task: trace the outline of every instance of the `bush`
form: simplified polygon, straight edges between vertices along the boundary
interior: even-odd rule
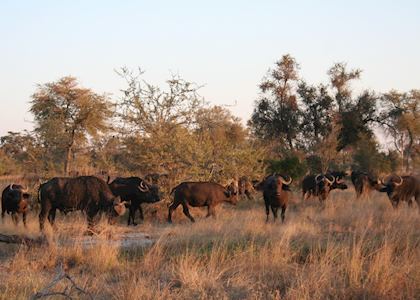
[[[269,160],[268,163],[269,164],[268,169],[270,173],[278,173],[291,176],[292,178],[296,179],[301,177],[305,174],[307,167],[305,163],[304,162],[300,162],[299,158],[296,156],[291,156],[285,158],[281,160]]]

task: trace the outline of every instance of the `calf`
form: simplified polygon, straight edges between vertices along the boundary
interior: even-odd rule
[[[26,188],[21,185],[15,184],[11,184],[5,188],[2,193],[2,211],[1,215],[3,220],[5,213],[11,214],[13,222],[17,225],[19,221],[18,214],[22,214],[23,223],[26,228],[26,218],[27,212],[29,205],[28,203],[30,196]]]
[[[174,200],[169,207],[168,216],[168,222],[172,224],[172,213],[181,203],[184,213],[192,222],[196,222],[189,212],[188,205],[195,207],[208,207],[208,212],[207,217],[216,215],[215,211],[215,207],[222,202],[227,202],[235,205],[238,201],[237,196],[238,192],[234,184],[224,187],[222,185],[212,182],[184,182],[172,189],[171,194],[174,194]]]

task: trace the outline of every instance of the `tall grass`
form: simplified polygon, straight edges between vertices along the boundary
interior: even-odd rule
[[[166,225],[165,218],[167,213],[166,206],[159,207],[158,214],[147,214],[145,223],[135,228],[128,229],[122,224],[111,227],[104,222],[100,224],[101,232],[95,239],[104,242],[87,245],[83,233],[86,226],[83,216],[76,214],[65,217],[58,215],[58,222],[53,234],[53,242],[48,246],[39,248],[20,246],[0,245],[0,299],[27,298],[48,284],[52,279],[57,265],[62,263],[76,282],[98,299],[224,299],[324,299],[328,298],[351,299],[418,299],[420,294],[420,217],[416,207],[410,209],[406,205],[395,211],[383,195],[377,194],[369,200],[356,201],[352,192],[335,192],[324,207],[313,200],[304,203],[295,198],[286,214],[286,223],[265,223],[265,214],[261,198],[257,203],[244,201],[236,207],[226,206],[218,207],[218,218],[204,218],[205,211],[192,208],[191,213],[197,217],[197,223],[191,224],[182,213],[181,209],[175,214],[174,225]],[[125,232],[147,232],[156,240],[152,246],[136,246],[128,249],[109,242]],[[8,219],[0,228],[3,233],[24,233],[22,227],[16,228]],[[37,217],[31,216],[29,223],[29,234],[38,235]]]

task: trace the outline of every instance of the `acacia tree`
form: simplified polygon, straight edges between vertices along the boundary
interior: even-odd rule
[[[142,79],[143,72],[140,68],[137,73],[125,68],[123,68],[116,73],[126,81],[127,87],[122,90],[123,94],[120,104],[122,110],[121,115],[124,124],[129,131],[148,135],[163,130],[180,125],[189,127],[194,121],[193,115],[204,103],[203,98],[197,93],[201,87],[194,83],[185,80],[176,75],[172,75],[172,78],[166,81],[167,85],[167,89],[165,90]]]
[[[203,108],[198,111],[196,115],[196,127],[192,134],[197,141],[197,152],[202,153],[201,160],[197,161],[199,167],[206,172],[204,179],[207,180],[221,181],[221,179],[232,178],[238,179],[242,175],[246,174],[250,176],[259,176],[262,172],[262,164],[259,160],[263,157],[265,149],[261,148],[253,147],[252,141],[248,140],[248,133],[241,123],[239,119],[233,116],[230,111],[220,106],[215,106],[207,108]]]
[[[140,69],[137,73],[123,67],[118,73],[126,82],[127,86],[122,91],[122,97],[120,103],[120,113],[122,140],[127,157],[125,164],[131,172],[163,172],[173,174],[182,172],[187,168],[191,167],[191,161],[194,156],[193,150],[194,146],[193,142],[190,138],[189,129],[193,128],[195,121],[195,114],[204,104],[203,98],[198,93],[200,86],[174,75],[171,79],[166,81],[167,87],[163,88],[145,81],[142,77],[143,73]]]
[[[295,91],[298,78],[298,72],[299,66],[293,57],[288,54],[283,56],[280,60],[275,63],[274,69],[268,71],[267,75],[260,84],[261,96],[256,102],[256,106],[251,117],[249,124],[254,134],[262,139],[269,140],[279,139],[283,140],[290,150],[294,150],[296,139],[298,133],[299,119],[299,109],[297,104]]]
[[[60,79],[58,81],[39,85],[37,90],[32,96],[31,106],[30,110],[33,114],[36,123],[35,130],[42,142],[43,146],[54,154],[54,158],[64,163],[64,173],[69,175],[71,160],[75,147],[82,147],[87,143],[89,138],[95,138],[99,135],[109,130],[108,121],[112,114],[112,105],[106,96],[97,94],[90,89],[80,87],[76,78],[68,76]]]
[[[380,116],[381,123],[385,126],[385,130],[393,139],[395,148],[399,151],[403,159],[403,165],[406,171],[410,171],[410,160],[415,162],[420,146],[420,90],[412,90],[407,93],[403,93],[393,90],[382,95],[381,100],[383,110]]]

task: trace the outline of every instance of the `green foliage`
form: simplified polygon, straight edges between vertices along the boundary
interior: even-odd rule
[[[141,70],[136,73],[122,67],[119,74],[126,84],[115,107],[106,96],[97,94],[92,90],[80,87],[76,79],[72,77],[64,77],[55,82],[39,85],[32,98],[31,107],[35,122],[35,130],[31,132],[11,132],[0,138],[0,175],[21,172],[41,173],[46,176],[64,174],[81,174],[110,173],[114,175],[133,175],[142,176],[148,173],[166,173],[171,186],[183,180],[201,180],[222,182],[243,176],[262,178],[268,172],[286,173],[296,179],[302,177],[306,172],[317,173],[333,169],[355,168],[376,173],[400,172],[402,164],[407,172],[414,172],[420,164],[420,93],[417,89],[406,93],[392,91],[379,97],[372,92],[363,92],[358,96],[353,96],[351,82],[360,78],[361,70],[348,70],[345,63],[337,63],[328,71],[330,85],[314,85],[300,80],[298,75],[299,65],[291,55],[284,55],[267,74],[259,86],[261,93],[255,104],[253,114],[248,122],[249,130],[228,110],[219,106],[209,106],[199,94],[200,86],[177,76],[172,76],[163,87],[145,81]],[[387,134],[393,139],[395,151],[380,152],[373,130],[375,124],[383,125]],[[272,157],[282,157],[278,161]]]
[[[303,148],[313,150],[313,148],[319,146],[319,144],[327,135],[331,133],[333,122],[333,99],[329,94],[326,86],[322,85],[316,87],[308,85],[305,81],[299,84],[298,92],[302,104],[300,130],[301,131]]]
[[[347,107],[341,112],[341,123],[342,127],[339,136],[339,143],[337,149],[339,151],[350,145],[356,145],[359,141],[359,136],[364,135],[373,136],[373,132],[369,125],[377,120],[376,113],[376,96],[369,92],[365,92],[358,97],[355,103],[348,103]]]
[[[296,139],[298,134],[299,120],[299,111],[295,93],[296,83],[298,79],[298,70],[299,66],[293,57],[287,54],[282,57],[281,60],[277,61],[273,70],[269,70],[265,79],[261,82],[260,87],[262,93],[261,98],[257,100],[256,105],[250,120],[249,125],[255,135],[260,138],[267,140],[279,140],[287,145],[289,151],[295,148]]]
[[[291,156],[280,160],[269,160],[268,163],[269,164],[268,169],[269,173],[275,173],[287,175],[291,176],[294,179],[300,178],[305,174],[307,167],[305,163],[306,162],[301,162],[297,156]]]
[[[322,173],[323,171],[323,166],[321,157],[317,155],[311,155],[307,157],[306,158],[306,163],[309,173],[314,174]]]
[[[375,174],[391,173],[397,169],[399,160],[398,157],[395,157],[395,153],[391,152],[387,154],[378,151],[378,145],[376,141],[368,136],[364,135],[365,136],[361,136],[357,145],[356,150],[353,155],[353,164],[352,168],[357,170],[366,171]]]
[[[381,101],[382,111],[380,115],[380,119],[387,133],[392,137],[395,148],[402,154],[404,167],[405,171],[416,170],[415,166],[418,166],[418,160],[420,145],[420,90],[413,90],[407,93],[401,93],[393,90],[382,96]]]

